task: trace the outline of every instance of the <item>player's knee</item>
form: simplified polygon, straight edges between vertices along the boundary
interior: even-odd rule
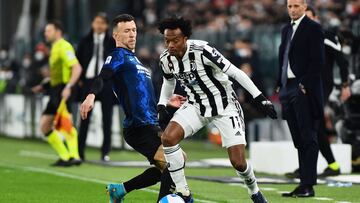
[[[179,143],[181,139],[180,139],[178,135],[174,133],[166,133],[164,132],[161,137],[161,141],[164,146],[166,147],[173,146]]]
[[[40,131],[43,132],[41,133],[45,135],[49,133],[52,129],[52,127],[48,125],[44,124],[43,124],[41,125],[40,126]]]
[[[241,171],[245,171],[247,167],[247,164],[246,159],[240,156],[238,157],[234,158],[236,157],[230,159],[230,161],[232,165],[236,170]]]
[[[47,120],[43,119],[40,121],[40,132],[41,130],[42,134],[46,135],[47,134],[51,131],[52,131],[52,123],[49,123]]]
[[[161,136],[161,140],[162,144],[166,147],[174,146],[178,144],[179,144],[180,140],[181,140],[181,136],[173,133],[169,134],[164,134]]]

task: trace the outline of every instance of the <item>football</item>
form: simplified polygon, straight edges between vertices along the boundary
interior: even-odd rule
[[[185,203],[183,199],[177,195],[175,194],[171,194],[167,195],[160,200],[159,203]]]

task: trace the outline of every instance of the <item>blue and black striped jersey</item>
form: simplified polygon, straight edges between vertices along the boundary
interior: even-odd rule
[[[126,116],[124,123],[125,128],[142,126],[147,125],[158,125],[156,106],[156,100],[150,74],[147,68],[145,68],[132,51],[124,48],[116,48],[106,59],[102,71],[110,70],[114,73],[111,79],[113,84],[113,90],[119,102],[123,108]]]

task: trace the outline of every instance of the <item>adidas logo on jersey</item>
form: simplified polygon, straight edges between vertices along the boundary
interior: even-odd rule
[[[241,136],[241,134],[238,130],[235,134],[235,136]]]

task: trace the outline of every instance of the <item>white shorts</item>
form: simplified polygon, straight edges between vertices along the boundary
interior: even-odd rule
[[[239,104],[237,102],[237,108],[234,102],[230,102],[224,111],[219,115],[212,117],[205,117],[201,116],[199,110],[194,106],[186,102],[178,109],[171,120],[179,124],[183,129],[185,138],[194,134],[199,130],[206,125],[210,123],[214,124],[218,129],[221,135],[222,142],[222,146],[227,148],[235,145],[242,144],[246,145],[245,132],[245,125],[244,120],[243,113]]]

